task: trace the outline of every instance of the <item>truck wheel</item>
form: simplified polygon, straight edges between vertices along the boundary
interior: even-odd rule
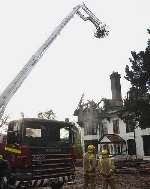
[[[62,188],[64,184],[65,183],[56,183],[58,184],[53,184],[51,185],[52,189],[62,189]]]
[[[0,178],[0,189],[8,189],[8,182],[7,177],[3,176],[5,177]]]

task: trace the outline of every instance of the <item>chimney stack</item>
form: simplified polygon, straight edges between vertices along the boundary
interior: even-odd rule
[[[112,96],[112,100],[117,100],[121,101],[122,99],[121,93],[121,89],[120,78],[121,78],[120,74],[117,73],[119,72],[113,72],[110,76],[111,82],[111,86]]]

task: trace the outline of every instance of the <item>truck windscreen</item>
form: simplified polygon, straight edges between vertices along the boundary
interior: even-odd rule
[[[46,147],[50,146],[54,144],[63,143],[69,143],[70,133],[69,127],[59,124],[44,123],[32,122],[33,123],[29,122],[28,123],[24,123],[23,141],[23,143],[32,146],[41,146]]]

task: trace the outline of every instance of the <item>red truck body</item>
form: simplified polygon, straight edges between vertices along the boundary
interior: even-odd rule
[[[20,120],[11,121],[8,126],[8,130],[6,143],[0,145],[0,153],[8,163],[9,170],[8,183],[8,188],[15,187],[15,188],[28,187],[26,188],[33,187],[50,186],[53,188],[60,188],[66,182],[74,180],[74,174],[75,170],[72,149],[74,138],[72,127],[71,123],[53,120],[46,120],[31,118],[24,118]]]

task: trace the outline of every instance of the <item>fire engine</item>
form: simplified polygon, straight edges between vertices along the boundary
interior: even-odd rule
[[[37,187],[50,185],[53,188],[59,188],[66,182],[72,181],[74,178],[74,174],[75,170],[74,163],[73,151],[74,137],[73,127],[72,123],[54,120],[50,120],[31,118],[22,118],[22,119],[10,121],[8,125],[7,138],[7,144],[1,144],[0,153],[4,158],[4,170],[1,167],[1,175],[3,172],[5,173],[1,178],[0,189],[6,188]]]
[[[73,179],[74,175],[74,167],[72,153],[73,155],[72,145],[73,147],[73,134],[72,125],[69,123],[53,120],[45,120],[30,118],[22,118],[24,119],[11,121],[8,126],[6,141],[2,144],[0,144],[0,166],[1,170],[0,175],[0,188],[2,189],[27,187],[26,188],[37,186],[51,185],[51,187],[57,189],[61,188],[64,183]],[[0,118],[2,118],[3,114],[8,103],[13,96],[21,85],[38,62],[48,48],[61,31],[66,25],[74,16],[76,14],[85,21],[90,21],[96,28],[95,37],[102,38],[108,35],[108,31],[106,29],[106,25],[101,22],[87,7],[84,3],[74,7],[72,11],[68,14],[56,28],[49,37],[44,43],[35,53],[16,76],[10,83],[3,92],[0,96]]]

